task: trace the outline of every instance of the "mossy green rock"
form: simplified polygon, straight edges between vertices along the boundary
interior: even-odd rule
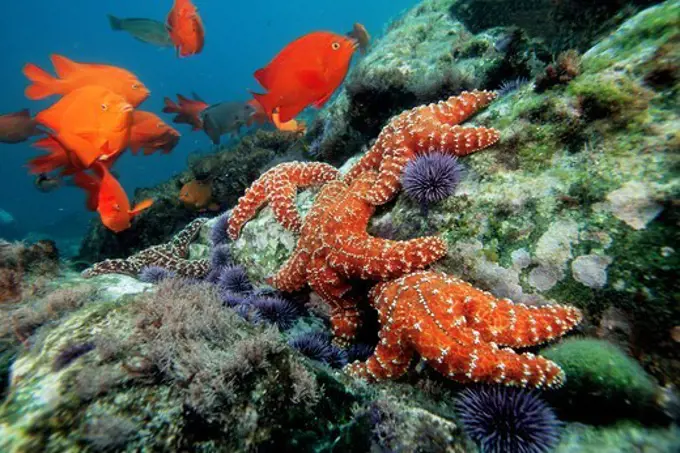
[[[567,413],[578,413],[581,420],[584,418],[602,421],[606,419],[647,414],[655,408],[658,386],[637,362],[611,343],[595,339],[572,338],[541,351],[541,355],[557,363],[565,371],[567,378],[566,385],[548,397],[558,402],[560,407]]]

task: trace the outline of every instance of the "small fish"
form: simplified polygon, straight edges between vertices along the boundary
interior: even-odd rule
[[[259,102],[270,119],[274,110],[278,108],[281,122],[288,122],[309,105],[319,108],[325,104],[340,85],[347,74],[352,56],[358,45],[353,38],[322,31],[307,34],[293,41],[282,49],[267,66],[256,71],[254,75],[258,82],[267,90],[266,94],[252,93],[255,99]]]
[[[27,98],[34,100],[41,99],[53,95],[65,95],[77,89],[92,85],[102,86],[124,97],[135,108],[148,98],[150,91],[139,81],[135,75],[124,69],[108,65],[98,64],[78,63],[59,55],[54,54],[50,57],[58,77],[54,77],[34,64],[29,63],[24,66],[23,73],[32,83],[25,91]]]
[[[34,184],[38,190],[45,193],[53,191],[57,189],[63,185],[63,181],[61,177],[53,177],[48,175],[44,173],[40,173],[42,174],[37,175],[34,181]]]
[[[242,102],[224,102],[210,106],[200,113],[202,124],[205,132],[215,145],[219,145],[221,136],[228,133],[234,137],[238,136],[241,128],[248,125],[251,114],[251,108],[246,104]]]
[[[262,125],[268,122],[269,118],[267,114],[263,108],[256,99],[251,99],[245,103],[250,107],[251,111],[250,115],[247,121],[247,126],[251,127],[250,126],[254,124]]]
[[[367,53],[369,46],[371,37],[364,25],[360,23],[354,23],[353,29],[346,35],[354,39],[358,42],[359,49],[361,54],[364,55]]]
[[[183,185],[179,193],[179,198],[186,207],[202,211],[208,209],[214,211],[216,211],[220,209],[219,205],[212,200],[212,182],[209,180],[199,180],[195,179]]]
[[[133,154],[137,154],[141,148],[144,155],[149,155],[155,152],[156,150],[161,149],[164,155],[172,151],[179,141],[180,136],[179,132],[165,123],[156,115],[150,112],[135,110],[132,115],[132,122],[129,142],[128,145]]]
[[[171,39],[165,24],[159,21],[142,18],[118,18],[110,14],[107,15],[112,30],[117,31],[125,31],[139,41],[159,47],[173,47],[173,43]]]
[[[170,98],[164,98],[164,107],[162,111],[165,113],[173,113],[177,115],[171,120],[175,123],[182,123],[191,125],[193,130],[198,130],[203,129],[203,124],[200,113],[210,105],[199,99],[194,93],[194,99],[189,99],[177,93],[178,103],[173,102]]]
[[[153,204],[153,200],[149,199],[144,200],[131,209],[128,197],[120,184],[102,163],[98,162],[93,167],[95,175],[84,172],[77,173],[74,177],[74,183],[79,187],[85,190],[88,196],[86,204],[89,209],[98,212],[105,227],[116,233],[126,230],[131,227],[131,219],[138,215]]]
[[[37,126],[37,122],[32,118],[28,109],[25,109],[18,112],[0,115],[0,142],[4,143],[13,144],[23,142],[34,136],[44,133]]]
[[[171,39],[177,50],[178,56],[183,57],[197,54],[201,52],[204,46],[205,38],[205,33],[203,24],[197,9],[190,0],[175,0],[173,6],[168,15],[166,25]]]
[[[119,154],[127,145],[129,138],[133,107],[121,96],[103,86],[86,86],[70,92],[53,105],[36,116],[36,121],[54,132],[53,137],[66,151],[75,154],[83,167],[88,168],[97,160],[104,160],[112,158]]]

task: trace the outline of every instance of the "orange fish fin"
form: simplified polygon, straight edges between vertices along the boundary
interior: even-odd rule
[[[318,109],[319,108],[320,108],[329,100],[333,93],[334,92],[330,92],[324,96],[313,103],[313,106]]]
[[[96,211],[98,206],[98,198],[101,185],[101,180],[84,172],[78,172],[73,177],[74,184],[85,191],[87,195],[86,204],[87,209],[91,211]]]
[[[254,72],[254,76],[260,85],[267,90],[270,90],[271,84],[272,83],[271,76],[271,71],[267,68],[260,68]]]
[[[101,153],[100,149],[92,144],[93,143],[78,135],[72,134],[60,134],[59,137],[60,142],[69,150],[73,152],[84,167],[88,168],[100,157]]]
[[[146,199],[134,206],[134,208],[129,212],[130,218],[134,217],[142,212],[152,206],[154,200],[150,199]]]
[[[177,98],[180,105],[181,106],[191,103],[191,100],[184,96],[180,94],[176,94]]]
[[[271,105],[271,101],[272,97],[270,94],[271,93],[263,94],[251,92],[252,95],[269,119],[271,119],[273,110],[274,110],[275,106]]]
[[[71,74],[79,70],[79,64],[74,62],[66,57],[56,54],[52,54],[50,57],[56,73],[62,79],[67,77]]]
[[[54,85],[59,81],[47,72],[33,64],[29,63],[23,67],[23,74],[33,83],[25,89],[25,95],[28,99],[35,100],[44,98],[55,94]]]

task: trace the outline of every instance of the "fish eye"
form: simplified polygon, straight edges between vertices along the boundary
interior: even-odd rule
[[[163,127],[163,123],[157,123],[157,128],[161,128]]]
[[[341,47],[339,42],[333,42],[331,46],[333,50],[339,50],[340,48]]]
[[[139,84],[135,83],[132,84],[132,89],[135,90],[139,89]]]
[[[103,111],[107,111],[108,109],[108,105],[103,103],[102,105],[101,103],[101,108]]]
[[[119,212],[120,210],[120,205],[118,204],[114,204],[113,207],[114,210]]]

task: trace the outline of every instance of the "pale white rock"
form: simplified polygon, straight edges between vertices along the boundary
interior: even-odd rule
[[[663,207],[652,199],[652,195],[648,187],[643,183],[636,181],[629,181],[620,188],[609,193],[606,197],[607,202],[598,204],[595,209],[603,209],[609,212],[635,230],[642,230],[655,218],[662,212]]]
[[[606,269],[612,262],[612,258],[608,256],[590,255],[582,255],[573,260],[571,264],[572,274],[575,280],[588,287],[597,289],[602,288],[607,284],[607,274]]]

